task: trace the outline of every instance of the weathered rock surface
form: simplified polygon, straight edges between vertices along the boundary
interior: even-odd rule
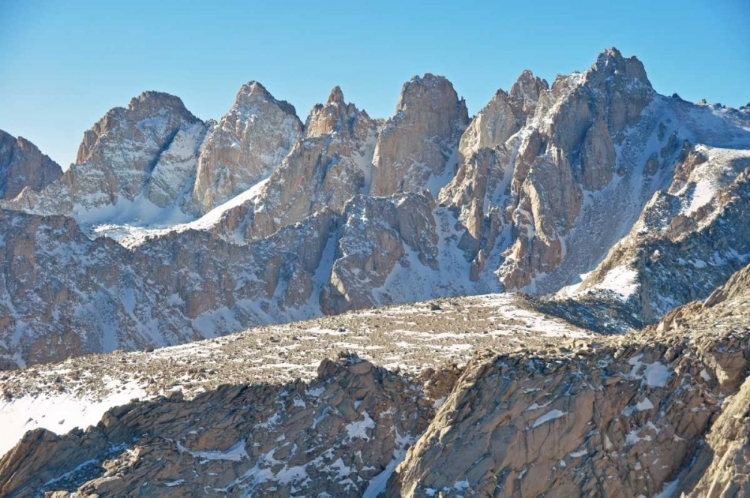
[[[182,343],[239,330],[271,321],[287,321],[319,314],[318,295],[324,283],[314,278],[336,220],[327,211],[309,219],[305,224],[290,228],[252,245],[238,246],[211,237],[205,232],[191,231],[155,238],[132,250],[127,249],[108,238],[89,239],[71,218],[60,216],[47,217],[0,210],[3,239],[1,255],[3,271],[0,275],[1,338],[0,353],[5,366],[52,361],[93,352],[108,352],[121,348],[132,350]]]
[[[578,275],[591,272],[597,265],[603,265],[580,290],[602,282],[601,274],[614,266],[603,262],[609,251],[628,233],[644,232],[646,239],[666,230],[662,222],[676,218],[670,229],[672,240],[696,230],[696,223],[683,223],[685,215],[705,219],[707,210],[713,213],[742,193],[719,195],[721,189],[740,188],[728,186],[748,167],[745,157],[750,149],[750,124],[747,114],[718,106],[702,107],[657,95],[651,87],[641,63],[635,58],[625,58],[615,49],[606,50],[588,71],[558,78],[551,88],[528,72],[523,73],[509,94],[499,91],[487,107],[476,116],[460,140],[458,173],[439,195],[439,203],[456,213],[462,234],[461,247],[472,262],[471,279],[485,282],[496,281],[507,289],[519,289],[539,295],[554,292],[580,281]],[[662,296],[646,296],[633,308],[642,322],[654,322],[671,308],[706,295],[746,262],[741,235],[739,242],[709,242],[704,251],[710,252],[720,246],[719,257],[735,262],[699,281],[698,290],[671,298],[667,289],[671,277],[665,276],[659,287],[665,290]],[[610,286],[617,292],[628,292],[629,282],[614,280]],[[588,295],[579,293],[574,297],[592,302]],[[655,210],[651,198],[658,198],[661,205]],[[706,244],[714,230],[710,234],[697,244]],[[646,229],[639,217],[650,220]],[[712,157],[708,165],[701,154]]]
[[[53,182],[60,178],[62,171],[60,166],[45,155],[32,143],[22,137],[16,138],[0,129],[0,199],[12,199],[28,188],[33,191],[40,191]]]
[[[433,195],[454,175],[455,162],[451,164],[460,135],[469,122],[467,109],[464,100],[459,98],[451,83],[445,78],[427,73],[422,77],[416,77],[404,84],[394,117],[388,120],[380,133],[374,155],[374,165],[371,195],[385,196],[403,192],[418,192],[425,188],[430,189]]]
[[[748,447],[745,386],[750,356],[748,345],[748,288],[737,283],[750,275],[750,266],[723,291],[736,298],[707,307],[696,302],[680,309],[659,327],[627,335],[616,344],[604,345],[582,355],[490,355],[469,365],[426,432],[411,449],[389,483],[387,495],[416,496],[475,496],[653,496],[667,490],[677,496],[733,496],[745,488]]]
[[[425,429],[434,410],[434,400],[413,383],[353,356],[334,362],[326,359],[318,369],[318,379],[312,383],[292,382],[282,385],[224,386],[186,402],[177,396],[123,406],[107,412],[98,426],[60,438],[42,429],[30,433],[0,461],[0,492],[5,496],[35,496],[41,492],[65,489],[86,496],[94,494],[169,496],[202,493],[234,496],[252,494],[286,496],[302,493],[316,495],[324,491],[339,496],[362,496],[370,487],[381,488],[408,444]],[[45,447],[45,457],[36,452]]]
[[[45,216],[0,210],[0,225],[3,231],[0,282],[0,354],[4,367],[59,360],[76,355],[122,349],[133,350],[178,344],[238,331],[251,326],[290,321],[349,310],[453,295],[476,294],[481,290],[460,279],[469,263],[456,254],[455,241],[440,237],[450,220],[450,213],[434,211],[430,194],[407,194],[386,198],[354,197],[339,215],[326,208],[267,237],[238,245],[203,230],[187,229],[143,237],[126,248],[107,237],[90,240],[71,217]]]
[[[536,278],[550,275],[569,259],[581,265],[577,249],[566,247],[565,240],[574,230],[586,230],[583,212],[585,192],[598,193],[613,181],[618,162],[625,162],[615,154],[615,144],[627,146],[625,133],[629,127],[640,125],[641,114],[653,100],[654,94],[640,62],[636,58],[625,59],[616,49],[605,51],[587,73],[558,78],[552,88],[529,72],[524,72],[508,95],[501,91],[474,120],[462,138],[459,170],[452,182],[441,194],[441,202],[460,212],[459,218],[466,227],[469,236],[465,245],[477,268],[476,279],[484,269],[484,278],[491,278],[494,271],[506,288],[548,291]],[[638,196],[631,196],[619,202],[634,204],[642,202]],[[636,148],[645,146],[639,141],[629,146]]]
[[[211,130],[201,151],[189,208],[196,213],[201,214],[243,192],[273,171],[280,164],[302,133],[303,126],[291,104],[275,99],[260,83],[252,81],[243,86],[238,93],[234,106]]]
[[[750,377],[744,381],[740,391],[726,401],[721,414],[713,425],[706,439],[704,446],[698,454],[694,465],[695,469],[688,472],[684,479],[687,485],[695,480],[699,480],[691,491],[691,495],[711,498],[733,496],[747,496],[750,492],[750,425],[747,414],[750,403]]]
[[[658,191],[646,206],[630,233],[615,246],[602,263],[581,285],[576,295],[584,301],[599,299],[623,301],[643,322],[652,323],[675,307],[693,300],[706,298],[735,272],[750,261],[750,235],[746,221],[750,215],[750,151],[717,149],[701,146],[685,148],[683,161],[676,167],[671,187],[666,191]]]
[[[678,305],[706,297],[747,261],[750,253],[745,227],[750,117],[746,111],[696,105],[655,94],[639,61],[610,48],[586,72],[558,78],[552,87],[526,70],[507,94],[501,90],[469,124],[465,105],[446,78],[429,75],[405,83],[395,116],[384,124],[344,100],[342,89],[335,87],[326,103],[314,107],[303,127],[290,105],[271,96],[259,83],[248,83],[239,93],[234,107],[219,123],[203,122],[191,115],[176,97],[147,91],[126,109],[114,109],[84,137],[78,164],[38,194],[30,190],[2,205],[35,213],[70,213],[82,228],[63,220],[20,217],[3,242],[6,264],[25,258],[31,262],[3,270],[5,285],[0,335],[13,340],[2,344],[2,356],[13,365],[57,359],[73,354],[168,345],[241,330],[247,327],[369,307],[443,297],[516,290],[543,295],[561,292],[545,309],[600,331],[618,332],[656,321]],[[121,246],[80,238],[81,233],[115,239]],[[46,265],[22,274],[35,261]],[[118,318],[105,320],[102,309]],[[14,218],[4,211],[5,225]],[[63,277],[50,268],[66,269]]]
[[[5,206],[45,214],[69,214],[86,223],[126,222],[138,225],[161,224],[184,221],[201,214],[243,192],[273,171],[280,163],[301,135],[303,126],[290,103],[277,100],[259,83],[251,82],[240,88],[234,107],[217,123],[212,121],[204,123],[189,112],[178,97],[158,92],[146,92],[131,101],[127,108],[115,108],[84,134],[75,164],[56,182],[37,195],[32,192]]]

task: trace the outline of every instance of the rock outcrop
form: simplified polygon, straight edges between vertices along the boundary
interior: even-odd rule
[[[189,228],[137,238],[126,248],[106,236],[90,240],[73,219],[62,216],[44,216],[0,210],[0,227],[4,233],[0,254],[0,357],[5,368],[61,360],[67,357],[118,349],[135,350],[178,344],[239,331],[251,326],[309,318],[323,314],[445,296],[472,294],[492,290],[476,288],[461,277],[469,263],[456,256],[455,240],[442,240],[440,234],[449,231],[450,213],[436,210],[429,194],[406,194],[387,198],[354,197],[339,214],[326,208],[265,238],[241,244],[214,236],[208,231]]]
[[[326,104],[315,106],[308,117],[304,134],[253,198],[224,211],[211,230],[230,240],[254,240],[267,237],[282,228],[299,222],[316,212],[326,208],[341,213],[346,203],[354,196],[369,193],[372,174],[372,160],[377,130],[377,123],[351,103],[346,103],[341,88],[335,87]]]
[[[239,246],[211,237],[206,232],[190,231],[154,238],[130,251],[109,238],[89,239],[71,218],[0,211],[3,239],[0,254],[3,271],[0,275],[0,353],[5,367],[47,362],[95,352],[110,352],[116,349],[138,350],[187,342],[240,330],[253,325],[319,315],[318,295],[324,283],[315,278],[336,221],[328,211],[309,218],[304,225],[293,227],[251,245]]]
[[[113,109],[85,137],[75,166],[39,193],[29,190],[0,205],[31,214],[3,212],[5,265],[20,259],[18,266],[1,269],[5,284],[0,305],[8,312],[0,318],[2,356],[13,365],[57,359],[76,354],[167,345],[238,331],[247,327],[363,308],[443,297],[517,290],[540,295],[561,294],[542,306],[608,333],[655,322],[678,305],[707,297],[750,258],[746,231],[750,116],[746,112],[663,97],[653,91],[641,63],[610,48],[586,72],[558,77],[552,87],[526,70],[508,92],[500,91],[469,123],[465,105],[445,78],[428,74],[405,83],[395,117],[385,122],[372,119],[334,88],[325,104],[314,106],[303,127],[290,105],[271,96],[258,82],[243,86],[231,111],[219,123],[203,122],[191,115],[176,97],[147,91],[126,109]],[[72,215],[80,224],[39,214]],[[102,235],[121,244],[93,239]],[[104,309],[117,319],[104,320]],[[72,334],[78,338],[47,341]]]
[[[293,382],[283,385],[225,386],[185,402],[178,396],[124,406],[108,411],[97,428],[74,432],[62,439],[42,429],[28,433],[15,449],[0,459],[0,492],[5,496],[33,496],[40,492],[66,490],[85,495],[148,493],[153,496],[202,493],[279,495],[332,493],[337,496],[358,496],[380,490],[408,445],[429,423],[435,401],[408,381],[356,357],[345,357],[336,362],[327,360],[320,363],[317,380],[311,383]],[[40,458],[39,449],[44,448],[47,456]]]
[[[663,229],[663,220],[675,218],[671,239],[695,229],[697,225],[677,215],[681,210],[696,213],[706,204],[710,211],[742,193],[719,195],[747,166],[744,158],[750,145],[747,120],[742,113],[719,108],[700,108],[683,101],[661,97],[653,91],[640,61],[624,57],[615,49],[606,50],[588,71],[557,79],[551,89],[529,72],[524,72],[508,94],[500,90],[469,126],[460,141],[458,171],[450,184],[440,192],[439,203],[455,212],[462,232],[461,247],[472,262],[471,279],[497,282],[506,288],[545,295],[580,281],[577,276],[592,271],[625,234],[641,231],[647,239]],[[670,300],[646,295],[634,309],[640,321],[653,322],[673,307],[705,296],[745,262],[742,236],[719,250],[719,257],[735,261],[700,285],[703,290]],[[612,264],[605,262],[581,289],[592,286]],[[702,167],[701,151],[711,151],[712,164]],[[653,221],[644,229],[640,216]],[[621,292],[628,292],[629,283],[623,281]]]
[[[532,124],[520,139],[513,174],[508,185],[507,223],[511,224],[514,240],[505,253],[500,273],[503,284],[510,288],[528,287],[538,276],[551,273],[561,266],[567,254],[563,241],[579,224],[584,203],[584,192],[599,192],[612,182],[617,167],[614,144],[623,142],[625,128],[636,123],[636,119],[652,100],[654,94],[638,59],[625,59],[614,49],[602,54],[587,73],[558,78],[552,87],[538,98],[544,102],[536,107]]]
[[[537,355],[490,355],[467,368],[426,432],[411,449],[389,483],[387,495],[414,496],[490,494],[500,496],[570,495],[575,496],[654,496],[663,491],[675,496],[728,496],[746,488],[747,423],[737,414],[746,412],[746,380],[750,354],[747,344],[746,310],[737,313],[737,306],[747,305],[748,289],[737,284],[750,274],[749,266],[722,291],[735,299],[707,307],[698,302],[680,309],[656,328],[631,334],[609,348],[605,346],[580,356],[556,357]],[[717,317],[727,320],[716,329]]]
[[[22,137],[16,138],[0,129],[0,199],[13,199],[25,189],[37,192],[59,179],[62,174],[61,167],[38,149],[34,144]]]
[[[403,266],[412,272],[412,278],[417,278],[421,267],[433,272],[439,271],[438,254],[438,236],[436,222],[432,214],[432,200],[428,195],[409,194],[391,198],[374,198],[363,196],[355,197],[347,207],[334,262],[331,268],[330,280],[321,297],[322,310],[329,314],[404,301],[407,296],[393,296],[399,289],[385,286],[387,277],[392,276],[397,265]],[[374,226],[362,222],[369,219],[378,220],[378,224]],[[384,289],[383,294],[378,293],[376,289]]]
[[[628,235],[615,245],[601,264],[579,287],[575,294],[582,301],[615,300],[623,302],[645,323],[653,323],[676,306],[698,299],[705,299],[734,273],[750,261],[750,237],[744,221],[750,214],[750,151],[684,145],[670,187],[655,194]]]
[[[138,225],[168,225],[188,220],[242,193],[277,168],[302,133],[303,126],[290,103],[276,100],[260,83],[252,82],[242,87],[232,108],[219,122],[203,122],[189,112],[178,97],[158,92],[146,92],[131,101],[129,107],[112,109],[84,135],[75,164],[57,181],[38,194],[31,192],[4,206],[44,214],[66,214],[88,224],[120,222]]]
[[[698,481],[691,491],[692,495],[710,498],[730,496],[747,496],[750,492],[750,425],[747,419],[748,406],[750,406],[750,377],[744,381],[739,392],[727,400],[726,404],[707,436],[704,446],[697,456],[694,470],[689,471],[683,480],[688,484]]]

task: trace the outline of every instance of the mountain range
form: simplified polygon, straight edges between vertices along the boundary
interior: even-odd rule
[[[231,110],[217,122],[197,119],[176,96],[146,91],[123,108],[112,109],[83,136],[76,162],[64,172],[25,139],[3,134],[0,164],[6,173],[0,215],[3,236],[0,267],[0,356],[6,369],[89,353],[145,349],[209,338],[254,326],[440,297],[516,291],[549,297],[551,308],[614,306],[622,311],[608,329],[623,331],[654,323],[676,306],[707,296],[750,260],[750,231],[746,230],[750,152],[750,110],[695,104],[655,93],[639,60],[609,48],[584,72],[559,77],[551,84],[525,70],[508,92],[501,90],[470,120],[465,103],[446,78],[427,74],[404,83],[394,117],[379,121],[345,100],[339,87],[302,122],[293,106],[272,96],[259,82],[243,85]]]

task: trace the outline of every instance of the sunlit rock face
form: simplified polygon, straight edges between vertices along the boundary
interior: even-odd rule
[[[438,189],[444,185],[441,178],[446,176],[450,177],[454,172],[445,168],[455,167],[455,150],[459,137],[469,121],[465,102],[459,98],[451,83],[445,78],[427,73],[422,77],[415,77],[403,86],[395,116],[386,122],[379,136],[374,158],[372,195],[383,196],[404,192],[418,192],[425,188],[430,189],[435,196]]]
[[[205,212],[242,192],[272,172],[281,162],[301,135],[303,126],[291,104],[275,99],[260,83],[250,82],[240,89],[233,107],[210,131],[199,157],[195,183],[192,193],[192,209],[197,212]]]

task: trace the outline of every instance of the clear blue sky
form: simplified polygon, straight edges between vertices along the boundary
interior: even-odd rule
[[[601,50],[615,45],[627,56],[638,55],[657,91],[696,101],[701,98],[739,108],[750,100],[750,0],[499,1],[430,1],[384,0],[376,2],[326,1],[254,1],[78,0],[74,1],[0,0],[0,129],[28,138],[65,167],[73,160],[84,131],[112,107],[128,105],[130,98],[145,90],[160,90],[179,95],[194,114],[204,119],[221,117],[231,106],[239,86],[252,79],[262,82],[276,97],[292,102],[303,120],[314,103],[324,101],[334,84],[343,87],[345,97],[378,118],[392,115],[402,83],[414,75],[430,72],[447,76],[466,99],[471,113],[481,108],[499,88],[509,89],[521,71],[527,68],[552,82],[556,74],[587,69]]]

